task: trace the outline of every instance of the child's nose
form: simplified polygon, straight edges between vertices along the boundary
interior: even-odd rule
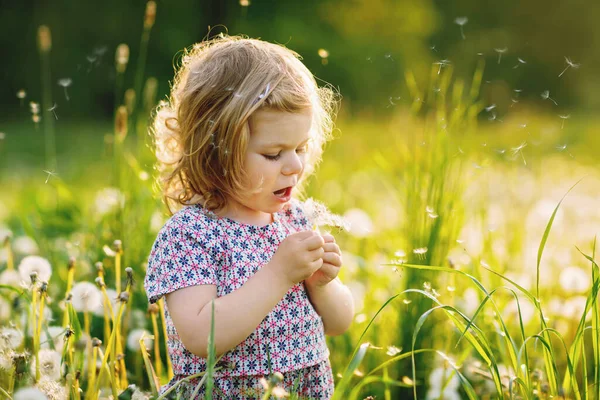
[[[303,157],[304,156],[293,153],[287,160],[282,169],[282,173],[285,175],[299,174],[303,169],[304,164]]]

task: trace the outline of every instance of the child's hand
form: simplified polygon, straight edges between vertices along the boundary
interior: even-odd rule
[[[282,241],[279,247],[266,267],[270,268],[290,286],[300,282],[309,277],[323,265],[324,247],[324,240],[318,232],[310,231],[304,231],[292,234]]]
[[[324,243],[323,246],[324,253],[322,259],[323,259],[323,263],[322,267],[313,273],[310,277],[305,280],[305,284],[307,288],[320,287],[324,286],[336,278],[342,265],[341,251],[338,245],[337,245],[333,236],[329,234],[323,234]]]

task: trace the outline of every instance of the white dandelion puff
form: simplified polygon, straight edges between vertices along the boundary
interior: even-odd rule
[[[557,76],[560,77],[570,68],[577,69],[582,65],[580,64],[574,63],[570,58],[566,57],[565,56],[565,60],[567,64],[567,65],[563,71]]]
[[[15,350],[23,343],[24,335],[20,330],[13,328],[5,327],[0,330],[0,348]]]
[[[112,307],[113,311],[117,309],[119,302],[117,291],[113,289],[107,288],[106,291]],[[92,310],[95,315],[101,317],[110,312],[110,308],[105,309],[105,303],[104,296],[102,296],[102,300],[94,310]]]
[[[124,206],[125,201],[125,197],[119,189],[110,187],[102,189],[98,192],[95,199],[95,203],[96,211],[98,215],[103,216],[115,210]]]
[[[19,273],[15,270],[9,270],[8,269],[0,273],[0,284],[9,286],[18,287],[20,286],[21,282],[21,278]]]
[[[20,263],[18,268],[21,279],[25,284],[30,285],[31,283],[31,275],[36,272],[38,281],[48,282],[51,276],[52,272],[52,268],[50,262],[46,259],[42,257],[34,255],[30,255],[22,259]]]
[[[60,379],[61,375],[61,359],[62,357],[60,353],[54,350],[43,349],[38,352],[40,370],[40,374],[49,378],[56,381]],[[30,371],[32,376],[35,376],[36,372],[36,365],[35,356],[33,358]]]
[[[431,388],[441,389],[443,386],[445,389],[456,391],[460,385],[460,381],[458,376],[454,370],[450,368],[445,368],[439,367],[432,370],[429,376],[428,381]]]
[[[47,396],[49,400],[63,400],[68,398],[67,393],[66,387],[62,385],[58,381],[54,380],[47,376],[41,376],[40,380],[37,382],[36,386]]]
[[[89,282],[79,282],[73,286],[71,293],[72,295],[71,303],[76,312],[87,312],[95,310],[101,304],[102,298],[101,292],[96,285]]]
[[[324,204],[309,197],[303,204],[303,210],[311,225],[316,227],[325,226],[330,226],[335,227],[349,231],[351,228],[351,223],[347,218],[331,213]]]

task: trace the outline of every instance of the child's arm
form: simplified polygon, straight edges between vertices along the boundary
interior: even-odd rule
[[[257,327],[269,312],[275,307],[292,285],[303,280],[321,267],[323,253],[323,239],[315,232],[307,231],[291,235],[283,241],[269,263],[264,266],[240,288],[227,295],[216,298],[216,285],[200,285],[183,288],[166,295],[168,310],[183,344],[191,352],[201,357],[206,357],[211,320],[211,302],[214,298],[215,310],[215,339],[216,353],[221,354],[232,349],[248,337]]]
[[[337,276],[342,265],[341,252],[332,235],[323,235],[325,243],[324,245],[323,266],[304,282],[312,304],[321,317],[323,321],[326,334],[333,336],[343,334],[349,327],[353,319],[354,313],[354,304],[352,295],[349,289],[341,282]]]

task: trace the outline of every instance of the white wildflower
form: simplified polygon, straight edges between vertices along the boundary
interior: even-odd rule
[[[52,272],[52,268],[48,260],[42,257],[34,255],[30,255],[22,259],[18,267],[19,272],[21,279],[25,284],[30,285],[31,283],[31,274],[35,272],[37,273],[37,281],[48,282],[51,276]]]
[[[133,329],[129,334],[127,338],[127,348],[135,352],[139,351],[140,347],[140,343],[139,342],[142,336],[145,335],[144,344],[147,348],[151,348],[153,344],[153,340],[150,336],[150,334],[147,330],[143,329]]]
[[[23,388],[14,393],[13,400],[48,400],[47,396],[43,392],[37,388],[31,387],[26,387],[28,388]]]
[[[14,239],[13,247],[16,253],[22,255],[31,255],[39,253],[39,248],[35,240],[28,236],[21,236]]]
[[[61,354],[57,351],[46,349],[42,349],[38,352],[40,369],[40,374],[46,376],[55,381],[60,379],[61,375]],[[32,361],[30,364],[30,372],[33,377],[36,373],[36,362],[35,357],[32,357]]]
[[[102,299],[102,294],[96,285],[89,282],[80,282],[74,285],[71,292],[72,296],[71,303],[76,312],[86,312],[95,310],[101,305]]]
[[[109,187],[103,189],[98,192],[96,196],[95,201],[96,212],[101,216],[105,215],[113,211],[118,208],[123,208],[125,201],[125,197],[118,189]]]
[[[112,307],[113,312],[117,312],[118,307],[119,303],[117,291],[113,289],[107,288],[106,291]],[[93,311],[94,315],[101,317],[105,316],[105,301],[104,296],[101,292],[102,297],[100,302],[97,307]],[[107,307],[106,313],[110,316],[110,308]]]
[[[13,328],[5,327],[0,330],[0,348],[10,349],[14,350],[18,348],[23,342],[24,337],[22,332],[20,330]]]
[[[354,236],[360,238],[367,237],[371,235],[373,231],[373,224],[368,214],[364,211],[358,208],[354,208],[347,211],[344,215],[344,217],[349,224],[349,232]]]
[[[563,269],[560,274],[559,281],[560,285],[566,292],[571,293],[577,293],[577,294],[586,292],[589,288],[591,283],[591,278],[590,274],[581,268],[576,266],[571,266]]]
[[[0,284],[5,285],[16,287],[20,287],[21,282],[21,278],[19,273],[15,270],[9,270],[8,269],[0,273]]]

